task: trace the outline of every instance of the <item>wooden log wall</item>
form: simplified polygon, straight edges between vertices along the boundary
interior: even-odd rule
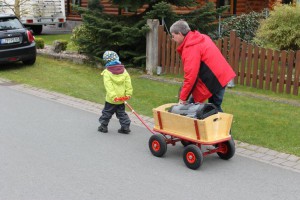
[[[274,4],[275,3],[279,1],[280,0],[237,0],[236,10],[236,14],[239,15],[244,13],[248,13],[252,11],[256,11],[258,12],[262,10],[267,7],[271,8]],[[108,14],[118,15],[118,7],[114,5],[108,0],[99,0],[99,2],[103,5],[104,9],[104,12]],[[174,12],[180,14],[184,14],[188,13],[197,8],[198,7],[180,7],[172,6]],[[75,21],[81,20],[81,19],[80,15],[74,13],[70,13],[68,9],[68,0],[65,0],[66,10],[67,16],[67,20],[77,20]],[[217,6],[217,0],[197,0],[201,7],[203,5],[207,2],[212,2],[216,4]],[[88,0],[81,0],[81,6],[86,8],[88,4]],[[145,5],[142,8],[138,9],[137,13],[141,13],[149,6]],[[122,9],[122,14],[125,15],[129,15],[134,13],[126,12]]]

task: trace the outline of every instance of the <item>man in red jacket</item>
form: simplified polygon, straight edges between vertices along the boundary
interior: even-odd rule
[[[203,102],[208,99],[208,102],[214,104],[221,113],[222,111],[221,106],[226,86],[236,75],[232,68],[228,63],[210,37],[197,31],[191,31],[187,22],[183,20],[179,20],[170,27],[170,31],[174,41],[178,44],[177,51],[180,55],[184,66],[184,80],[179,99],[179,103],[185,103],[190,95],[192,95],[195,102]]]

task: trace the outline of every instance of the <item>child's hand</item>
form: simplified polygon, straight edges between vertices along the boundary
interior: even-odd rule
[[[123,101],[129,100],[131,97],[129,96],[126,96],[122,97],[118,97],[114,98],[114,102]]]

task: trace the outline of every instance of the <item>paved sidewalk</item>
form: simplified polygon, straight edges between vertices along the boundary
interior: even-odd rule
[[[300,157],[293,155],[279,152],[269,149],[237,141],[236,142],[236,154],[246,157],[275,166],[276,166],[290,170],[300,173]],[[22,84],[16,84],[8,80],[0,78],[0,86],[5,86],[18,91],[33,95],[38,97],[43,98],[60,103],[100,115],[103,105],[80,99],[72,97],[59,93],[36,88],[28,85]],[[128,113],[131,119],[133,124],[140,126],[144,126],[136,116],[132,113]],[[146,116],[141,116],[146,123],[151,127],[155,126],[154,125],[154,119]]]

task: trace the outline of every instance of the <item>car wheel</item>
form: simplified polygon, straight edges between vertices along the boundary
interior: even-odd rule
[[[34,25],[30,26],[30,27],[35,35],[40,35],[43,29],[43,26],[41,25]]]
[[[22,64],[29,65],[33,65],[35,63],[36,59],[37,58],[33,58],[33,59],[21,61],[24,63]]]

